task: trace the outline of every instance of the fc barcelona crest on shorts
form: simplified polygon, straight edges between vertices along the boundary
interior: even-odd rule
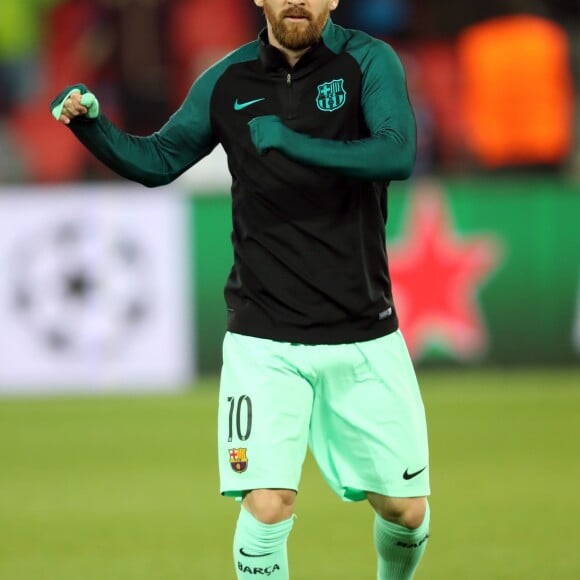
[[[234,472],[238,473],[242,473],[246,470],[248,465],[247,452],[247,448],[236,448],[232,449],[229,449],[230,464]]]
[[[340,108],[346,103],[347,93],[344,87],[344,79],[336,79],[318,86],[318,95],[316,100],[318,108],[322,111],[327,112],[331,112]]]

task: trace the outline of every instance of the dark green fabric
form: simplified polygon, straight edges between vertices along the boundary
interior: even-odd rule
[[[83,144],[92,151],[94,155],[119,175],[151,187],[169,183],[210,152],[216,144],[209,126],[209,110],[208,97],[212,92],[204,87],[211,75],[208,74],[195,83],[183,104],[160,130],[149,136],[137,136],[128,134],[120,130],[108,119],[102,115],[94,120],[83,118],[74,121],[70,124],[71,129]]]
[[[349,38],[350,55],[359,63],[363,79],[362,111],[370,133],[368,138],[352,141],[340,141],[315,138],[290,130],[276,117],[268,116],[250,121],[252,140],[261,153],[276,148],[293,160],[337,172],[348,177],[376,181],[384,181],[408,178],[412,171],[416,152],[416,129],[414,116],[409,102],[404,71],[396,54],[388,45],[355,31],[355,39]],[[69,125],[77,137],[103,162],[120,175],[148,186],[156,186],[169,183],[210,152],[218,144],[210,123],[210,103],[214,85],[231,62],[227,57],[207,71],[195,82],[181,107],[158,132],[146,137],[129,135],[118,129],[103,114],[93,120],[82,118],[76,119]],[[345,31],[328,25],[324,39],[331,49],[339,50],[344,37],[333,37],[332,33],[344,35]],[[251,43],[246,50],[236,51],[236,62],[256,57],[256,45]],[[89,90],[83,85],[77,85],[83,93]]]
[[[175,112],[161,129],[149,136],[139,136],[127,134],[118,128],[102,114],[96,119],[92,120],[83,117],[73,120],[69,126],[76,136],[96,157],[121,176],[150,187],[160,186],[171,182],[212,151],[218,143],[210,124],[210,103],[215,83],[232,62],[230,58],[226,57],[208,70],[197,79],[180,108]],[[255,58],[256,52],[255,44],[249,44],[245,50],[235,52],[237,60]]]
[[[261,153],[274,148],[279,150],[289,157],[304,164],[325,168],[350,177],[376,181],[408,178],[412,174],[416,153],[416,126],[415,119],[409,100],[404,71],[398,57],[390,46],[359,33],[362,41],[350,52],[360,65],[363,78],[362,104],[364,117],[371,134],[367,139],[343,142],[313,138],[293,131],[284,126],[278,118],[271,116],[253,119],[250,123],[253,142]],[[338,45],[340,41],[327,34],[324,39],[332,50],[334,44]],[[373,45],[369,51],[369,41]]]

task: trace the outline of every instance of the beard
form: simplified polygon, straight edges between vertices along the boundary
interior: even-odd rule
[[[311,13],[304,9],[299,7],[289,8],[281,13],[278,18],[272,8],[265,2],[264,11],[267,19],[271,26],[273,35],[281,46],[289,50],[298,51],[306,49],[318,43],[321,37],[322,31],[330,15],[330,10],[328,9],[315,18]],[[285,19],[289,17],[294,17],[305,18],[300,22],[293,22]]]

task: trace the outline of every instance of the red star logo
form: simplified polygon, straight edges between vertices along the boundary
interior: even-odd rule
[[[476,358],[486,352],[487,338],[477,302],[476,295],[482,283],[499,264],[499,245],[491,235],[474,235],[459,237],[454,231],[443,196],[439,191],[428,190],[424,192],[413,192],[406,229],[399,239],[389,247],[389,265],[393,283],[393,291],[402,330],[412,357],[417,360],[430,345],[443,344],[455,355],[464,359]]]

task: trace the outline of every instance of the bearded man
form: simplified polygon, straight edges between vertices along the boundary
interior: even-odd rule
[[[400,61],[390,46],[361,32],[335,26],[330,17],[340,0],[253,0],[265,11],[266,27],[256,41],[241,47],[208,69],[194,83],[184,103],[159,130],[146,138],[129,135],[113,125],[99,110],[97,98],[83,85],[68,86],[51,104],[52,112],[94,155],[120,175],[150,187],[170,183],[221,143],[227,154],[231,180],[234,262],[224,290],[228,315],[219,392],[218,453],[221,493],[242,500],[233,543],[235,571],[239,580],[265,576],[288,580],[287,540],[293,526],[296,497],[306,451],[309,446],[330,488],[345,501],[367,500],[374,510],[374,538],[378,559],[378,580],[411,579],[427,545],[429,518],[429,476],[426,419],[416,376],[398,325],[385,246],[388,184],[411,176],[416,155],[416,126]]]

